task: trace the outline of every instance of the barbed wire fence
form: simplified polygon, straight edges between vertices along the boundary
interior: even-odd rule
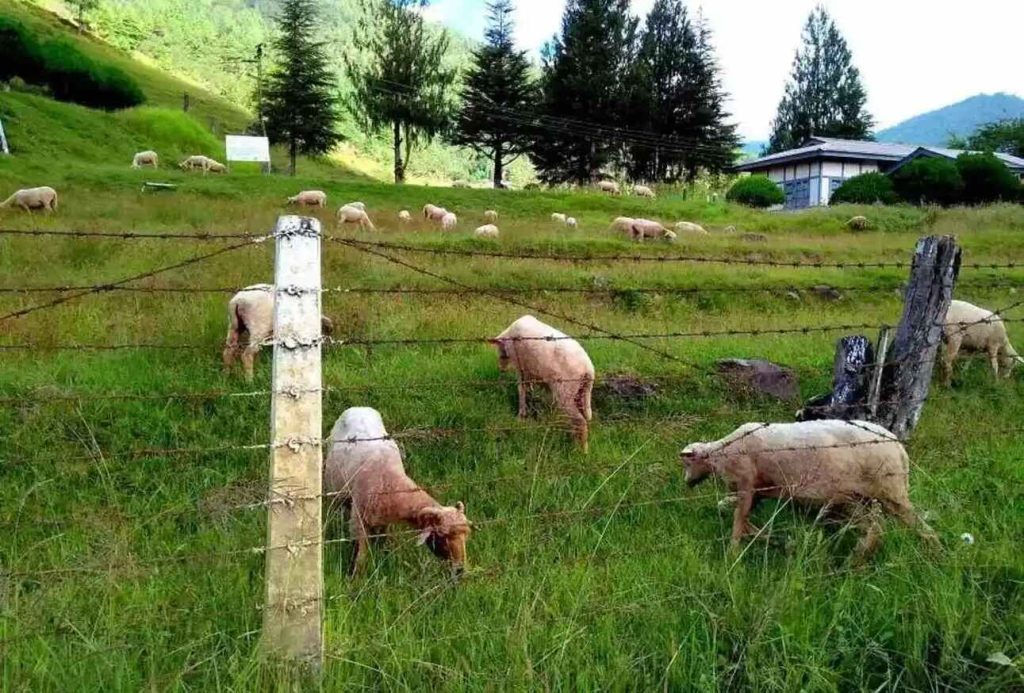
[[[375,258],[445,286],[437,287],[323,287],[318,280],[302,286],[279,275],[273,287],[278,313],[306,300],[304,333],[298,327],[286,328],[264,344],[275,349],[275,374],[273,388],[239,392],[226,391],[23,394],[0,397],[0,406],[88,401],[151,400],[272,399],[275,408],[320,406],[324,393],[370,391],[388,386],[380,384],[324,385],[319,375],[320,350],[386,345],[407,348],[429,345],[485,344],[489,337],[404,337],[398,338],[322,337],[309,315],[319,316],[320,299],[324,294],[478,296],[546,315],[588,331],[574,337],[580,341],[619,341],[703,373],[718,374],[718,369],[641,341],[776,335],[794,336],[884,328],[880,324],[860,323],[740,330],[696,330],[659,333],[620,333],[521,297],[552,293],[573,293],[612,296],[621,291],[691,295],[719,293],[781,293],[819,290],[820,285],[788,284],[726,287],[626,287],[619,289],[568,287],[480,287],[404,259],[398,253],[573,262],[688,262],[819,269],[913,269],[911,262],[806,262],[679,255],[511,253],[417,246],[340,237],[322,237],[313,221],[282,218],[273,234],[167,234],[0,230],[0,235],[91,237],[125,240],[241,241],[186,260],[102,284],[37,287],[0,287],[0,293],[54,293],[59,297],[0,315],[0,322],[17,319],[76,300],[109,292],[137,292],[159,294],[231,293],[232,287],[132,286],[138,282],[273,238],[278,245],[277,266],[282,267],[282,249],[294,242],[318,245],[323,240]],[[569,431],[570,422],[522,423],[515,426],[409,426],[385,436],[324,440],[319,410],[315,415],[300,414],[302,432],[278,425],[268,441],[173,448],[142,448],[103,455],[104,459],[128,461],[230,452],[268,453],[291,464],[300,456],[305,466],[303,483],[296,483],[296,470],[271,472],[269,491],[230,507],[230,512],[267,511],[269,526],[286,517],[300,528],[275,540],[271,529],[266,544],[221,551],[187,552],[130,561],[58,566],[32,570],[3,570],[4,580],[97,574],[194,561],[264,557],[268,567],[268,594],[260,608],[264,613],[264,638],[272,631],[272,649],[302,659],[322,657],[323,546],[353,543],[353,537],[324,538],[321,505],[346,493],[320,489],[323,449],[380,440],[419,441],[454,439],[473,433],[492,435],[534,430]],[[616,504],[553,508],[473,519],[477,527],[567,521],[582,516],[615,516],[620,511],[707,500],[716,493],[684,496],[622,499]],[[210,344],[127,343],[123,344],[39,344],[0,342],[2,351],[177,350],[210,350]],[[546,470],[533,477],[549,481],[590,477],[607,478],[624,470],[669,473],[677,464],[626,462],[617,464]],[[602,417],[601,425],[645,423],[667,435],[695,423],[692,414],[682,413],[659,417],[626,415]],[[489,488],[519,480],[521,474],[443,480],[414,489]],[[316,377],[300,383],[281,380],[282,361],[297,354],[316,361]],[[405,383],[396,387],[409,391],[452,386],[508,388],[504,380],[446,380]],[[839,292],[889,293],[905,288],[904,283],[879,286],[847,285],[827,288]],[[958,285],[980,289],[1016,289],[1013,279],[987,278]],[[999,308],[993,318],[958,326],[964,331],[981,322],[1024,320],[1005,314],[1024,305],[1022,300]],[[1015,262],[963,264],[964,269],[1013,270],[1022,266]],[[694,373],[650,379],[662,387],[692,380]],[[883,405],[922,405],[931,395],[882,401]],[[420,530],[388,530],[372,536],[411,539]],[[892,439],[883,437],[828,447],[892,444]],[[269,586],[274,558],[283,566],[276,592]],[[887,361],[883,355],[869,368],[915,364],[914,360]],[[1019,436],[1024,429],[1013,427],[988,431],[996,435]],[[314,557],[301,572],[293,569],[303,556]],[[915,363],[934,363],[934,352]],[[934,338],[924,343],[929,349],[938,345]],[[2,640],[0,652],[12,641]]]

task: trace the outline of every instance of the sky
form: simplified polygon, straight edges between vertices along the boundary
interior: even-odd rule
[[[868,106],[880,130],[918,114],[948,105],[979,93],[1010,92],[1024,97],[1024,71],[1019,52],[1024,16],[1024,0],[827,0],[823,1],[848,42],[868,93]],[[691,12],[701,8],[712,30],[730,107],[743,138],[765,140],[793,62],[803,24],[818,0],[687,0]],[[565,0],[515,0],[516,38],[520,48],[535,52],[559,30]],[[424,14],[475,39],[482,39],[486,16],[485,0],[433,0]],[[632,0],[632,11],[643,17],[654,0]]]

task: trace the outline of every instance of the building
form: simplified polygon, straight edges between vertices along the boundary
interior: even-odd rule
[[[811,137],[799,148],[781,152],[739,164],[734,170],[764,175],[781,186],[785,193],[785,209],[797,209],[827,205],[833,192],[846,180],[863,173],[874,172],[890,173],[916,158],[930,156],[956,159],[963,151],[912,145],[818,137]],[[1024,160],[1005,154],[996,154],[1011,170],[1024,179]]]

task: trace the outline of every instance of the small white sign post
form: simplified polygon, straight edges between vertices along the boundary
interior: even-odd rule
[[[8,143],[5,134],[2,123],[0,120],[0,153],[6,155],[10,154]]]
[[[226,157],[228,162],[255,162],[264,164],[264,170],[269,171],[271,161],[270,156],[269,141],[267,137],[255,136],[227,135],[225,139],[226,149]]]

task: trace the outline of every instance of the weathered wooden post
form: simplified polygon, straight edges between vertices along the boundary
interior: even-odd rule
[[[274,345],[270,476],[265,573],[266,586],[262,647],[268,655],[320,666],[323,650],[321,626],[323,585],[321,505],[322,501],[321,394],[321,244],[319,220],[307,217],[281,216],[276,228]]]
[[[871,343],[866,337],[858,335],[844,337],[837,341],[833,370],[833,388],[830,393],[813,398],[795,415],[798,421],[829,419],[840,419],[847,420],[863,418],[869,387],[869,376],[867,369],[875,359]]]
[[[183,112],[189,112],[190,106],[190,96],[188,92],[183,92]]]
[[[953,236],[929,236],[919,240],[916,247],[910,279],[905,290],[903,314],[883,369],[876,422],[888,429],[901,440],[905,440],[915,427],[928,394],[936,356],[942,337],[942,326],[951,301],[961,262],[961,251]]]

